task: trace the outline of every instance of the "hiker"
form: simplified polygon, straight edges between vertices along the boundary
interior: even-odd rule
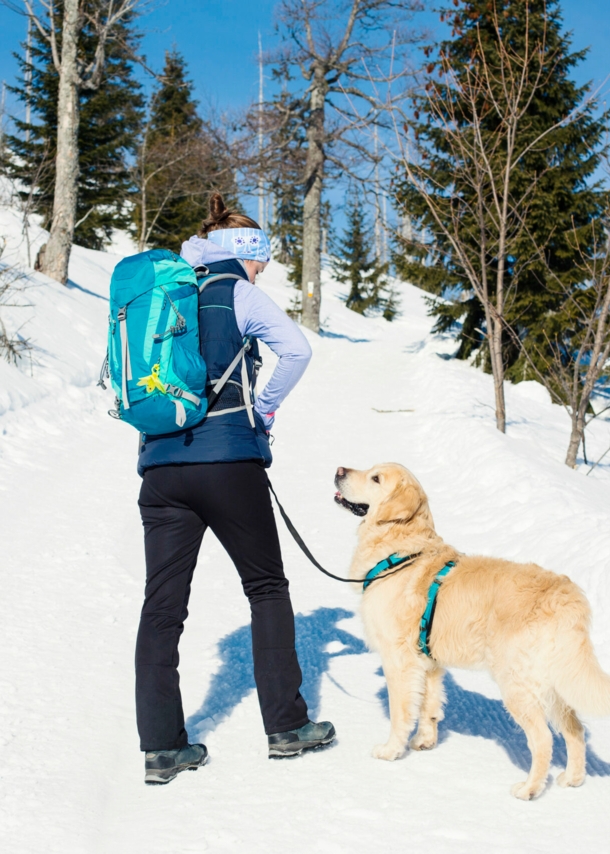
[[[254,282],[270,260],[270,242],[254,219],[227,209],[221,195],[215,192],[210,199],[210,212],[198,235],[183,243],[181,255],[200,275],[199,316],[200,348],[211,384],[223,376],[232,363],[235,368],[217,396],[208,387],[208,415],[198,426],[160,436],[146,436],[141,444],[138,469],[143,478],[139,503],[145,534],[146,588],[136,647],[136,706],[141,748],[145,753],[145,783],[166,784],[182,770],[204,765],[208,754],[204,744],[188,744],[179,687],[178,644],[185,620],[192,576],[204,533],[209,526],[235,564],[251,607],[254,674],[270,757],[294,755],[329,742],[336,736],[331,722],[312,723],[299,690],[302,677],[295,649],[294,619],[265,470],[272,463],[268,436],[278,407],[300,379],[312,355],[309,344],[297,326]],[[256,339],[263,340],[280,359],[270,380],[252,407],[253,391],[260,362]],[[246,341],[245,358],[237,359]]]

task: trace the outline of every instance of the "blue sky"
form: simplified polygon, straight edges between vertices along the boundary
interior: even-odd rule
[[[149,64],[156,69],[161,69],[165,50],[175,45],[186,58],[199,102],[210,102],[222,110],[245,106],[256,97],[258,89],[258,74],[256,64],[258,32],[262,35],[264,48],[272,47],[274,39],[274,0],[200,0],[194,3],[183,0],[154,0],[152,10],[139,21],[144,32],[143,49]],[[590,48],[589,56],[575,74],[579,82],[593,80],[598,86],[610,75],[610,0],[563,0],[562,6],[566,28],[573,31],[574,49]],[[2,36],[0,51],[0,79],[11,83],[15,80],[16,64],[12,55],[25,35],[25,19],[0,4],[0,32]],[[439,28],[437,17],[430,12],[417,17],[432,31]],[[7,92],[7,113],[19,112],[23,109]],[[602,93],[610,93],[610,80],[602,86]],[[149,89],[150,81],[142,74],[142,81]],[[429,7],[438,5],[430,2]]]
[[[200,101],[212,100],[220,108],[243,106],[257,94],[256,58],[258,30],[262,34],[264,46],[271,46],[273,38],[275,0],[200,0],[194,3],[183,0],[158,0],[150,13],[140,20],[145,33],[143,46],[149,62],[155,68],[162,67],[164,50],[176,45],[186,58]],[[577,74],[581,81],[592,79],[601,83],[610,73],[610,0],[565,0],[562,4],[567,28],[573,30],[575,48],[591,47],[589,57]],[[19,49],[19,43],[25,35],[25,19],[0,4],[0,32],[2,36],[0,51],[0,80],[14,81],[16,67],[11,51]],[[435,15],[427,14],[420,18],[433,29],[437,24]],[[10,94],[6,96],[10,105],[12,100]]]

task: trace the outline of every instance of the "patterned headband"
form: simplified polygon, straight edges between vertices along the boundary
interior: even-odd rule
[[[211,231],[207,235],[207,239],[231,252],[239,258],[267,262],[271,257],[271,246],[268,238],[262,230],[251,228],[228,228]]]

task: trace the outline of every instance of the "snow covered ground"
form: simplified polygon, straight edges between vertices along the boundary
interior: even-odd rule
[[[391,764],[372,759],[369,750],[388,733],[387,697],[378,657],[365,650],[355,595],[310,566],[279,522],[295,609],[305,694],[314,718],[334,720],[339,736],[334,747],[290,761],[269,762],[254,692],[249,652],[248,607],[234,569],[211,534],[206,536],[194,582],[189,618],[181,646],[182,688],[190,735],[208,743],[211,764],[194,774],[182,774],[168,787],[145,787],[133,711],[133,650],[144,579],[142,533],[137,510],[136,431],[107,417],[113,396],[94,387],[104,350],[109,275],[119,256],[74,249],[67,289],[35,273],[28,296],[34,307],[3,314],[36,344],[32,362],[16,368],[0,362],[1,659],[0,664],[0,834],[5,852],[180,854],[188,852],[319,852],[325,854],[368,854],[372,852],[606,852],[610,850],[610,721],[587,721],[589,777],[581,790],[562,790],[552,782],[540,800],[525,804],[509,796],[510,785],[524,777],[530,756],[523,735],[503,709],[496,686],[485,674],[456,671],[447,676],[448,701],[439,748]],[[326,282],[323,301],[324,335],[308,335],[315,353],[309,371],[277,416],[271,477],[282,502],[319,560],[339,574],[348,568],[357,520],[333,504],[333,474],[338,465],[361,467],[392,459],[409,466],[427,489],[439,533],[462,550],[536,562],[570,576],[584,587],[593,607],[593,639],[602,664],[610,672],[610,465],[598,467],[588,478],[563,466],[569,420],[535,382],[508,388],[509,431],[504,437],[494,429],[492,379],[451,357],[453,341],[432,336],[421,291],[403,285],[402,317],[394,323],[362,318],[344,308],[338,285]],[[291,300],[283,269],[272,263],[259,284],[283,306]],[[0,223],[14,257],[22,256],[17,215],[2,209]],[[610,422],[599,419],[589,440],[589,453],[595,460],[610,442]],[[562,740],[556,739],[552,777],[557,775],[566,757]]]

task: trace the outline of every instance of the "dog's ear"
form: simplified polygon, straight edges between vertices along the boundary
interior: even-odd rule
[[[407,523],[413,519],[421,508],[425,498],[422,490],[418,485],[401,480],[393,491],[379,506],[376,513],[376,524],[381,524],[393,522]]]

